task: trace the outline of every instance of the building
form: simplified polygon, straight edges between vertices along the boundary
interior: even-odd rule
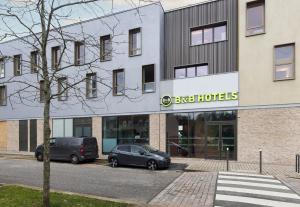
[[[194,157],[209,159],[225,159],[227,149],[231,160],[257,162],[259,149],[263,149],[264,161],[269,163],[292,164],[300,146],[300,142],[297,138],[300,134],[300,93],[298,89],[300,85],[296,55],[298,50],[299,30],[296,19],[300,19],[300,15],[297,9],[300,5],[297,0],[284,1],[258,0],[213,0],[186,7],[164,12],[160,4],[152,4],[138,8],[140,16],[135,9],[65,27],[68,33],[77,35],[69,44],[69,48],[74,48],[67,53],[66,58],[79,61],[93,57],[96,52],[86,46],[84,53],[80,52],[82,43],[77,32],[79,27],[99,41],[100,59],[91,70],[74,66],[64,73],[55,87],[62,85],[79,69],[77,76],[87,77],[87,82],[80,85],[86,92],[86,100],[93,110],[83,109],[71,94],[65,94],[55,101],[55,109],[51,113],[52,136],[96,136],[102,158],[118,143],[147,143],[174,156]],[[33,151],[36,145],[42,142],[42,109],[36,94],[30,103],[35,102],[34,106],[14,101],[11,107],[6,97],[19,87],[16,83],[2,84],[11,77],[23,73],[19,78],[32,78],[37,76],[30,73],[30,67],[20,67],[22,60],[32,58],[34,51],[15,40],[0,44],[2,53],[15,58],[0,62],[0,115],[0,151]],[[57,56],[60,44],[54,41],[49,47],[52,57],[52,63]],[[111,86],[105,89],[94,81],[95,77],[103,77],[104,83]],[[114,31],[103,29],[107,23],[116,26]],[[106,56],[105,47],[111,49],[111,54]],[[40,79],[34,82],[38,87]],[[115,18],[120,20],[117,25]],[[100,98],[106,96],[105,101]],[[104,74],[101,68],[105,68]]]

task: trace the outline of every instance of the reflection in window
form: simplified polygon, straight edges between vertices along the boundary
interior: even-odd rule
[[[136,28],[129,31],[129,56],[133,56],[140,55],[142,52],[142,45],[141,34],[141,30],[140,28]]]
[[[203,30],[195,30],[193,31],[192,29],[191,34],[191,45],[198,45],[203,44]]]
[[[294,77],[294,55],[295,57],[294,50],[294,44],[289,44],[291,45],[286,45],[276,46],[275,49],[275,64],[274,62],[275,68],[275,80],[280,80],[293,79]]]
[[[114,70],[113,73],[113,94],[116,95],[124,95],[125,91],[125,74],[124,69],[117,69],[119,70]]]
[[[209,133],[211,137],[219,136],[220,132],[218,130],[220,125],[212,125],[216,130],[210,132],[210,128],[207,128],[208,124],[217,123],[215,122],[231,123],[222,127],[222,136],[226,138],[234,137],[235,135],[233,132],[232,127],[236,121],[236,111],[214,111],[216,112],[177,113],[171,114],[167,114],[166,121],[167,143],[167,152],[172,156],[195,157],[200,158],[204,158],[209,155],[207,146],[207,142],[212,140],[206,140]],[[235,154],[234,150],[231,158],[234,159]],[[227,140],[228,142],[233,140]],[[224,144],[230,144],[229,142]]]
[[[196,68],[196,72],[197,76],[204,76],[208,75],[208,65],[200,65],[202,66],[197,66]]]
[[[143,86],[143,92],[146,93],[150,93],[155,91],[155,73],[154,64],[150,65],[146,65],[142,67],[142,72],[143,78],[142,76]]]
[[[190,34],[190,45],[192,46],[197,45],[206,44],[210,43],[215,42],[225,41],[227,38],[227,27],[226,22],[222,22],[224,23],[220,23],[207,26],[192,28]]]
[[[97,96],[97,74],[95,73],[91,73],[86,75],[86,97],[89,98],[96,98]]]
[[[261,1],[256,1],[247,3],[247,21],[246,25],[247,35],[252,35],[264,33],[265,29],[264,27],[265,23],[264,10],[264,1],[260,0]]]
[[[226,25],[222,25],[224,26],[219,26],[214,28],[214,42],[222,41],[226,40],[227,36],[226,38]]]
[[[204,29],[203,41],[204,45],[205,43],[209,43],[213,42],[213,29],[211,28],[206,28],[208,29]]]
[[[111,36],[109,35],[104,36],[100,37],[100,60],[102,61],[106,61],[111,60],[112,56],[112,43]]]
[[[3,106],[7,104],[7,99],[6,90],[6,86],[2,86],[4,85],[0,86],[0,106]]]
[[[185,70],[187,70],[186,74],[187,72],[187,77],[195,77],[196,73],[195,75],[195,67],[189,67]]]
[[[103,117],[103,153],[107,153],[111,151],[116,145],[121,144],[135,144],[133,143],[142,144],[149,144],[149,115],[139,115],[135,116],[130,116],[108,117]]]
[[[208,65],[206,64],[203,65],[189,66],[177,68],[174,69],[174,78],[177,79],[185,78],[189,78],[197,76],[203,76],[208,75]]]
[[[4,78],[5,76],[5,62],[4,58],[0,58],[0,78]]]

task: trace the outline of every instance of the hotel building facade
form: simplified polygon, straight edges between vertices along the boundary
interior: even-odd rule
[[[86,77],[86,81],[80,85],[86,95],[84,101],[89,107],[85,107],[70,94],[58,98],[53,103],[51,114],[52,137],[91,136],[97,137],[100,155],[103,159],[116,144],[135,143],[149,144],[156,148],[169,153],[174,157],[202,158],[207,159],[225,159],[228,148],[230,159],[248,162],[258,162],[258,150],[263,149],[264,163],[294,164],[294,157],[300,148],[300,80],[296,55],[299,49],[296,43],[300,37],[300,30],[295,20],[300,18],[300,13],[296,11],[300,4],[297,0],[260,1],[240,0],[214,0],[165,12],[160,4],[153,4],[103,17],[64,27],[64,31],[75,34],[79,28],[99,41],[98,52],[92,52],[89,46],[79,41],[79,36],[66,44],[70,48],[69,55],[61,57],[73,61],[87,61],[97,53],[101,56],[95,67],[85,69],[79,65],[64,70],[61,81],[52,87],[59,88],[67,81],[72,81],[75,73]],[[38,88],[41,81],[31,66],[35,51],[17,40],[0,43],[0,51],[4,56],[0,60],[0,152],[33,152],[37,144],[42,143],[43,137],[42,105],[38,90],[22,102],[18,100],[18,96],[9,96],[22,86],[8,80],[15,76],[21,80],[30,80]],[[54,63],[61,46],[57,41],[49,42],[49,62]],[[116,25],[113,30],[107,29],[107,25]],[[101,85],[96,79],[102,79]]]

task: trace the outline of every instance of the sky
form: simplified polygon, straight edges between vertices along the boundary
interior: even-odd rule
[[[68,14],[68,18],[63,19],[59,24],[66,25],[71,24],[79,21],[84,20],[90,19],[109,14],[113,11],[114,12],[130,9],[147,4],[155,2],[160,1],[165,11],[185,6],[203,2],[208,0],[99,0],[98,2],[86,5],[75,6],[70,9],[69,7],[64,10],[59,10],[63,13],[60,14]],[[33,6],[37,0],[0,0],[0,14],[2,11],[6,11],[6,6],[11,4],[21,10],[28,8],[28,5],[26,8],[26,3],[34,3]],[[0,18],[0,42],[5,41],[12,38],[7,38],[2,39],[4,33],[9,33],[9,30],[5,30],[5,24],[9,25],[10,28],[14,28],[18,31],[22,31],[22,26],[18,25],[17,23],[10,19],[6,18],[4,21]],[[39,16],[35,15],[31,16],[22,16],[22,20],[28,20],[26,25],[32,25],[33,20]],[[62,4],[68,2],[73,2],[79,0],[56,0],[57,4]],[[37,33],[41,27],[37,26],[33,30]]]

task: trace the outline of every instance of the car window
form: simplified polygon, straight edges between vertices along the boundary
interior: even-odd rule
[[[136,154],[140,154],[140,152],[144,152],[146,151],[141,148],[142,147],[135,146],[131,146],[131,152]]]
[[[82,141],[82,139],[72,139],[71,141],[70,139],[69,145],[71,145],[74,146],[72,145],[78,146],[76,145],[81,145]]]
[[[119,151],[126,152],[130,152],[131,150],[130,151],[130,146],[119,146],[118,149]]]

